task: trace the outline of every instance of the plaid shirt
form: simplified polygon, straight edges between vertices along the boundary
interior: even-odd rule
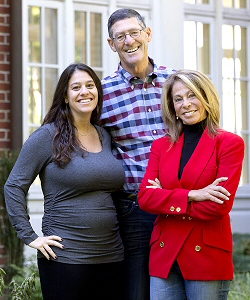
[[[104,94],[103,115],[102,113],[101,123],[112,137],[113,143],[113,154],[118,160],[122,160],[126,176],[126,182],[123,189],[128,192],[133,192],[138,190],[148,162],[150,152],[150,148],[153,141],[165,135],[164,125],[161,115],[161,91],[166,78],[175,71],[162,66],[158,67],[154,64],[153,60],[149,58],[151,63],[154,65],[154,70],[144,81],[138,77],[134,77],[129,73],[119,64],[118,69],[116,72],[102,80]]]

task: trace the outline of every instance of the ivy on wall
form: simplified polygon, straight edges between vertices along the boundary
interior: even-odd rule
[[[4,268],[8,276],[6,279],[7,282],[11,280],[11,279],[15,274],[15,270],[10,266],[13,265],[20,267],[23,267],[24,257],[24,243],[18,238],[15,230],[12,226],[9,219],[5,204],[4,191],[4,185],[15,163],[19,153],[15,152],[3,152],[0,158],[0,242],[4,247],[4,252],[7,257],[7,264]]]

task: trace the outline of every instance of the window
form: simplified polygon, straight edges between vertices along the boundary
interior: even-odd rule
[[[205,23],[192,21],[185,21],[184,28],[184,68],[191,69],[196,69],[201,71],[209,76],[211,72],[210,67],[211,64],[210,59],[210,25]]]
[[[62,37],[59,33],[62,27],[62,7],[61,3],[46,1],[37,1],[31,0],[26,2],[25,10],[23,8],[23,95],[23,132],[24,140],[39,127],[52,102],[52,97],[58,78],[60,71],[60,65],[62,65],[61,55],[59,49],[62,48]],[[38,177],[31,188],[31,196],[40,193],[40,182]]]
[[[216,1],[183,1],[187,3],[185,7],[184,40],[184,68],[197,69],[205,73],[211,78],[218,90],[221,98],[221,126],[225,129],[235,133],[243,137],[246,145],[246,150],[241,181],[241,185],[249,185],[250,179],[250,128],[249,87],[249,59],[248,55],[249,51],[248,47],[249,43],[249,29],[250,23],[247,10],[247,1],[233,0],[223,0],[220,4]],[[202,4],[210,4],[211,10],[208,6]],[[222,11],[220,15],[217,10]],[[219,29],[218,24],[222,25]]]
[[[193,4],[209,4],[210,2],[210,0],[185,0],[186,3]]]
[[[235,8],[246,8],[246,0],[223,0],[223,5],[224,7]]]
[[[24,33],[24,46],[27,40],[28,52],[23,50],[24,56],[24,79],[24,92],[28,101],[23,105],[24,109],[23,112],[25,123],[29,126],[24,126],[24,136],[25,138],[39,127],[47,111],[51,104],[53,92],[58,78],[60,61],[59,49],[61,45],[59,36],[59,20],[60,16],[59,9],[60,5],[55,4],[51,5],[47,2],[39,2],[40,4],[36,5],[35,1],[29,1],[26,10],[24,10],[24,16],[23,20],[28,20],[24,27],[26,29]]]
[[[106,39],[104,39],[104,30],[107,31],[106,16],[106,10],[99,6],[81,5],[74,5],[75,10],[74,12],[75,26],[74,30],[75,42],[75,62],[82,62],[92,67],[95,71],[101,80],[103,77],[104,63],[103,59],[104,43],[107,43]]]
[[[222,110],[223,114],[222,118],[223,122],[223,128],[236,133],[242,136],[247,144],[249,140],[249,117],[248,113],[249,109],[248,104],[248,84],[249,80],[248,76],[247,59],[247,31],[246,27],[235,25],[224,24],[222,27],[222,47],[223,51],[222,66]],[[244,164],[242,180],[243,184],[249,182],[249,171],[248,167],[249,154],[247,153]]]
[[[246,145],[246,149],[241,184],[244,185],[249,184],[250,180],[250,112],[249,104],[250,94],[249,84],[250,80],[249,71],[249,43],[250,39],[249,30],[250,26],[249,13],[249,1],[233,0],[223,0],[224,14],[224,18],[222,21],[222,77],[222,105],[223,109],[222,122],[224,128],[228,130],[236,133],[242,136]]]

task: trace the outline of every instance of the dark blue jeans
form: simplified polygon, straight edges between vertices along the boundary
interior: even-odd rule
[[[149,244],[153,226],[156,216],[145,212],[140,209],[137,200],[123,199],[119,199],[115,196],[113,196],[117,211],[120,230],[120,233],[123,241],[125,253],[125,275],[126,285],[125,300],[150,300],[150,280],[148,267],[149,261]]]

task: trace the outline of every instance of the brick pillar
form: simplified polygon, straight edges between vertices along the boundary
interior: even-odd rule
[[[10,0],[1,0],[0,3],[0,150],[10,149]]]
[[[0,0],[0,153],[5,150],[9,150],[11,145],[10,142],[10,91],[11,86],[10,81],[10,0]],[[3,247],[0,240],[0,267],[3,267],[7,262],[7,258],[4,252]]]

